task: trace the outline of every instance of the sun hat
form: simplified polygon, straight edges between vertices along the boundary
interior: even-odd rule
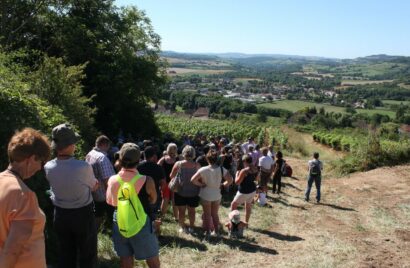
[[[233,222],[237,224],[240,222],[240,212],[238,210],[234,210],[230,212],[229,215],[229,219]]]
[[[80,139],[80,135],[72,130],[71,126],[69,124],[65,123],[57,126],[53,128],[52,133],[52,141],[51,145],[53,149],[63,149],[69,145],[77,143]]]

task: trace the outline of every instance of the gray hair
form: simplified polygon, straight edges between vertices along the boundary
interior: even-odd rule
[[[177,145],[174,143],[169,143],[167,147],[167,151],[166,149],[167,154],[168,154],[172,151],[176,153],[177,155]]]
[[[195,158],[196,152],[195,154],[195,149],[191,146],[189,145],[187,145],[183,148],[182,155],[186,160],[192,160]]]

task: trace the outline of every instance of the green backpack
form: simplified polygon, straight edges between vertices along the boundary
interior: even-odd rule
[[[132,178],[132,180],[128,182],[124,182],[119,175],[117,177],[120,187],[118,191],[117,200],[117,224],[120,232],[124,237],[128,238],[133,236],[139,232],[142,229],[146,222],[147,215],[145,212],[141,202],[135,190],[135,185],[142,176],[139,174]]]

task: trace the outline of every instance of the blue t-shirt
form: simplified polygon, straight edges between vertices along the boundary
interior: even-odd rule
[[[71,209],[76,208],[80,208],[90,204],[93,200],[91,193],[91,190],[95,185],[97,181],[94,176],[92,167],[84,161],[78,160],[73,157],[65,160],[54,159],[46,163],[45,167],[44,167],[47,179],[51,187],[51,199],[54,205],[58,207]]]

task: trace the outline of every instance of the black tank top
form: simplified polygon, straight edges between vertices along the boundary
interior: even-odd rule
[[[255,181],[257,174],[257,172],[253,173],[247,172],[247,174],[241,183],[238,188],[239,192],[244,194],[248,194],[253,192],[256,191],[256,186],[254,181]]]
[[[167,163],[164,158],[164,160],[162,166],[164,170],[166,178],[166,182],[169,183],[170,179],[170,174],[172,170],[175,163],[175,162],[171,164]]]
[[[146,214],[151,217],[152,211],[151,213],[151,208],[149,200],[149,198],[148,194],[146,190],[146,183],[147,179],[146,179],[139,193],[138,192],[138,197],[140,200]]]

